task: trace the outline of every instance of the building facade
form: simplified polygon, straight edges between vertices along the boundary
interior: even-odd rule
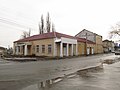
[[[89,40],[85,38],[81,38],[77,36],[76,37],[60,33],[56,32],[49,32],[51,33],[46,33],[32,36],[28,37],[27,38],[18,40],[14,42],[14,55],[29,56],[33,55],[36,56],[44,56],[57,57],[55,56],[60,57],[67,56],[84,55],[91,55],[97,53],[98,53],[98,50],[101,54],[101,42],[99,37],[95,36],[96,34],[89,32],[87,33],[89,33],[90,39]],[[84,35],[86,35],[83,32],[81,33]],[[92,35],[94,36],[91,36],[90,35],[91,35]],[[97,45],[96,43],[97,41]]]
[[[93,47],[91,47],[93,52],[96,54],[103,53],[103,47],[102,40],[102,36],[101,36],[97,34],[92,32],[85,29],[84,29],[76,35],[75,36],[75,37],[82,38],[83,38],[90,41],[95,43],[96,44],[91,46]],[[88,47],[87,50],[89,54],[90,49]]]
[[[91,55],[95,54],[94,49],[95,51],[95,43],[91,41],[81,38],[77,38],[78,42],[78,55]]]
[[[115,45],[113,41],[105,40],[103,42],[103,49],[104,53],[113,52],[115,51],[114,46],[115,48]]]
[[[77,55],[77,51],[78,53],[77,48],[78,50],[77,43],[77,39],[74,37],[69,35],[63,34],[56,32],[49,32],[51,33],[46,33],[38,35],[36,35],[23,39],[19,40],[14,42],[14,55],[21,55],[25,56],[29,55],[42,56],[49,56],[53,57],[58,56],[62,57],[65,56],[70,56]]]
[[[95,49],[96,53],[95,51],[96,54],[103,53],[103,47],[102,36],[101,36],[97,34],[96,35],[95,39],[96,37],[96,43],[95,41],[96,45],[96,51]]]
[[[7,50],[3,47],[0,47],[0,57],[1,57],[5,54],[5,50]]]

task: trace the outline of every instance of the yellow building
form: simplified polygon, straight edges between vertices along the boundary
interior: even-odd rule
[[[40,56],[48,56],[53,57],[57,56],[60,57],[67,56],[84,55],[91,55],[97,53],[101,53],[102,48],[101,43],[102,43],[101,41],[101,37],[97,36],[96,37],[95,42],[88,40],[84,38],[81,38],[68,35],[56,32],[49,32],[51,33],[47,33],[36,35],[31,36],[24,39],[20,39],[20,40],[14,42],[14,55],[29,56],[29,55]]]
[[[103,53],[103,47],[102,36],[96,34],[96,48],[95,49],[97,50],[95,50],[97,54],[102,53]]]
[[[81,38],[77,38],[78,42],[78,55],[91,55],[95,53],[94,51],[95,49],[95,43],[91,41]]]
[[[29,55],[42,56],[49,56],[53,57],[58,56],[62,57],[65,56],[69,56],[78,55],[77,39],[75,37],[68,35],[56,32],[49,32],[51,33],[47,33],[36,35],[30,37],[24,38],[26,39],[21,39],[17,41],[14,42],[14,55],[21,55],[25,56]]]

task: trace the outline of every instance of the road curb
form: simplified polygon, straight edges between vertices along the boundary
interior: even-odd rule
[[[71,78],[77,75],[77,74],[82,75],[83,75],[89,72],[95,71],[101,69],[103,69],[103,63],[100,63],[94,66],[91,66],[83,68],[79,70],[78,70],[75,72],[69,74],[65,74],[60,77],[57,77],[49,80],[43,81],[39,84],[42,84],[40,86],[43,88],[48,86],[59,82],[65,79],[66,78]]]

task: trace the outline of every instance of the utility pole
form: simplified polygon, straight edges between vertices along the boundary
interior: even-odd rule
[[[87,31],[85,34],[86,35],[81,35],[85,37],[86,41],[85,39],[85,52],[87,56],[87,46],[88,42],[87,44],[88,36],[92,36],[93,35],[88,35]]]
[[[85,35],[86,41],[85,45],[86,57],[87,55],[87,32]]]

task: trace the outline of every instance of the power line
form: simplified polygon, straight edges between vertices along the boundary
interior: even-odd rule
[[[11,17],[13,17],[12,14],[9,13],[5,11],[1,11],[3,12],[0,11],[1,14],[5,15],[5,16],[13,18]],[[22,17],[19,18],[25,19],[31,23],[31,24],[35,24],[31,22],[33,22],[31,19],[33,18],[30,18],[22,16]],[[0,9],[1,9],[1,8],[0,7]],[[27,18],[28,18],[28,19],[27,20]]]
[[[13,13],[12,15],[10,11],[15,11],[9,8],[11,7],[7,8],[9,7],[0,7],[0,11],[1,9],[0,13],[8,17],[12,16],[11,17],[12,19],[13,15]],[[21,19],[25,19],[31,23],[33,25],[34,25],[33,21],[31,19],[33,18],[29,17],[30,18],[23,16],[22,15]],[[9,18],[5,18],[3,19],[7,19]],[[7,11],[6,12],[6,10],[7,10]],[[9,10],[9,11],[8,12],[8,10]],[[16,10],[16,12],[17,12],[17,11]],[[2,18],[3,18],[3,17],[2,16]],[[11,21],[11,20],[10,19],[10,21]],[[14,20],[14,22],[15,22],[15,21]]]
[[[2,27],[9,28],[13,28],[11,29],[22,31],[22,32],[26,30],[24,30],[16,27],[14,27],[10,25],[11,26],[4,24],[5,25],[1,24],[0,25]]]
[[[37,30],[35,29],[21,24],[19,24],[16,22],[12,20],[6,18],[0,17],[0,22],[11,25],[21,28],[28,29]]]

